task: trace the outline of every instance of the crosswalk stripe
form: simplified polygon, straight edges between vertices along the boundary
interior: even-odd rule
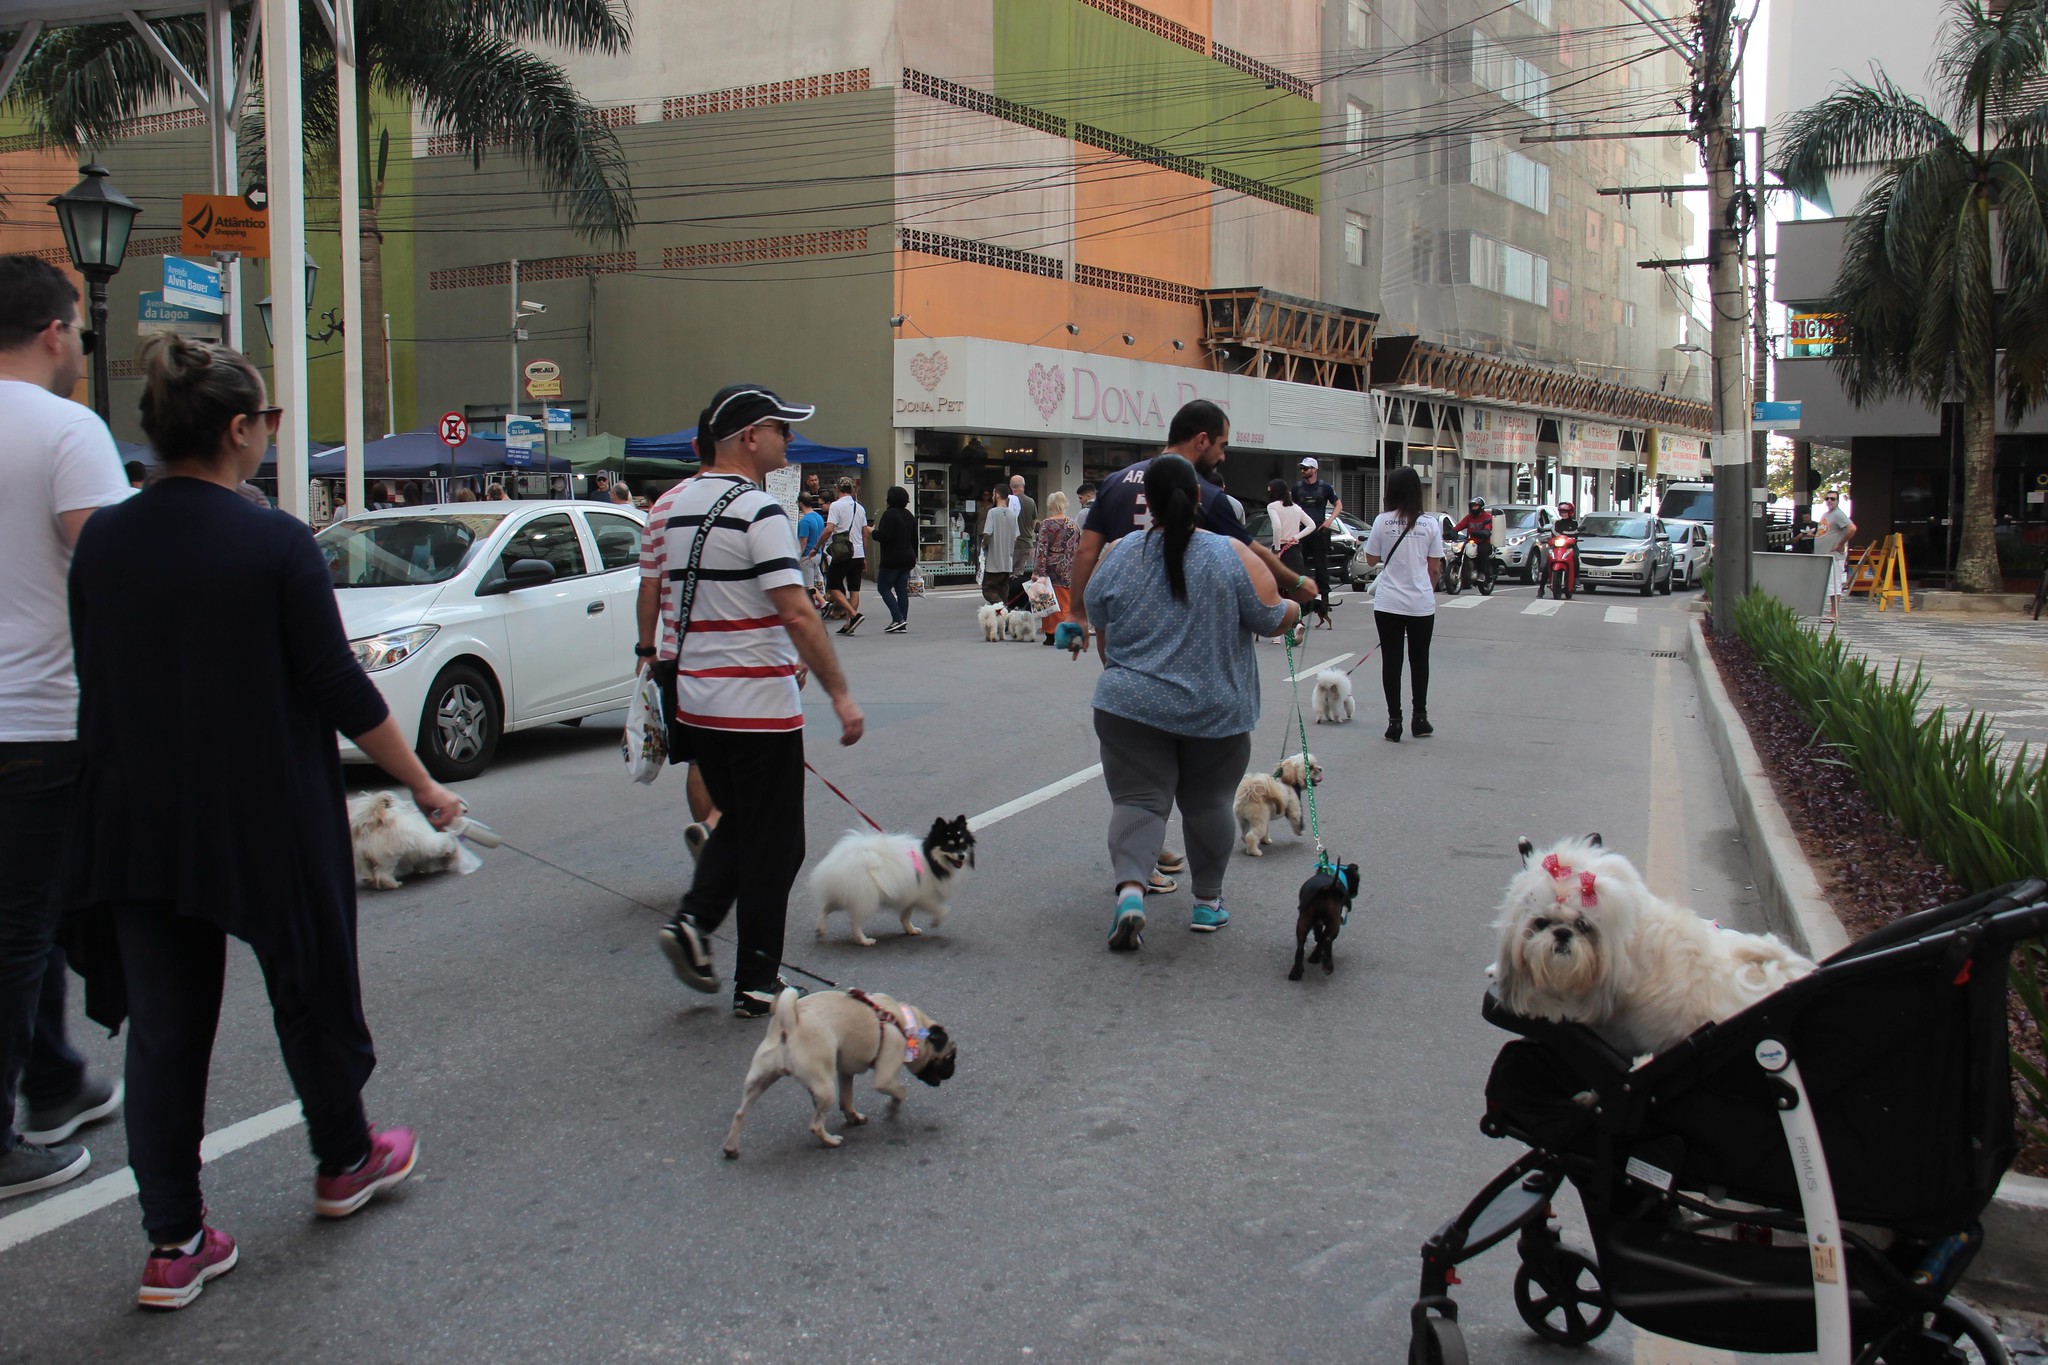
[[[1470,609],[1478,607],[1490,599],[1484,596],[1462,597],[1447,600],[1443,605],[1448,608],[1455,608]]]
[[[1610,606],[1605,609],[1604,619],[1605,623],[1626,624],[1636,624],[1638,620],[1638,608],[1631,606]]]
[[[1531,603],[1523,609],[1521,614],[1543,616],[1554,616],[1562,606],[1562,601],[1554,599],[1546,600],[1540,599]]]

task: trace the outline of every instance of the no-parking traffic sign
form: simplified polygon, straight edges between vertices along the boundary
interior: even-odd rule
[[[451,411],[442,415],[439,425],[439,437],[442,442],[452,448],[459,446],[468,439],[469,429],[466,418],[460,413]]]

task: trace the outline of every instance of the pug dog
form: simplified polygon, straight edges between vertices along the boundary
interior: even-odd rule
[[[750,1110],[765,1091],[784,1075],[795,1076],[809,1091],[816,1107],[808,1129],[827,1147],[838,1147],[844,1137],[828,1132],[823,1122],[835,1099],[849,1126],[868,1121],[853,1107],[853,1078],[872,1069],[874,1090],[889,1097],[892,1118],[905,1099],[904,1071],[934,1088],[953,1076],[958,1052],[946,1029],[926,1014],[885,994],[855,990],[823,992],[803,997],[792,987],[780,994],[772,1007],[767,1035],[754,1053],[744,1082],[742,1099],[724,1142],[723,1153],[729,1160],[738,1158],[740,1131]]]

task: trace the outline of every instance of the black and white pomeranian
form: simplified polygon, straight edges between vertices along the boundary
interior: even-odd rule
[[[876,941],[864,933],[863,924],[883,909],[898,911],[904,934],[917,936],[923,932],[912,923],[913,911],[926,911],[934,928],[943,923],[949,911],[948,898],[964,884],[975,864],[975,840],[964,814],[951,821],[936,819],[922,842],[911,835],[848,831],[819,862],[811,876],[811,888],[820,905],[817,936],[825,936],[828,915],[838,910],[847,913],[855,943],[870,947]]]

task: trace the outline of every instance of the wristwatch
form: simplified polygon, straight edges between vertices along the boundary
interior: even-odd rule
[[[634,650],[635,658],[650,659],[656,656],[657,652],[656,647],[636,644]]]

